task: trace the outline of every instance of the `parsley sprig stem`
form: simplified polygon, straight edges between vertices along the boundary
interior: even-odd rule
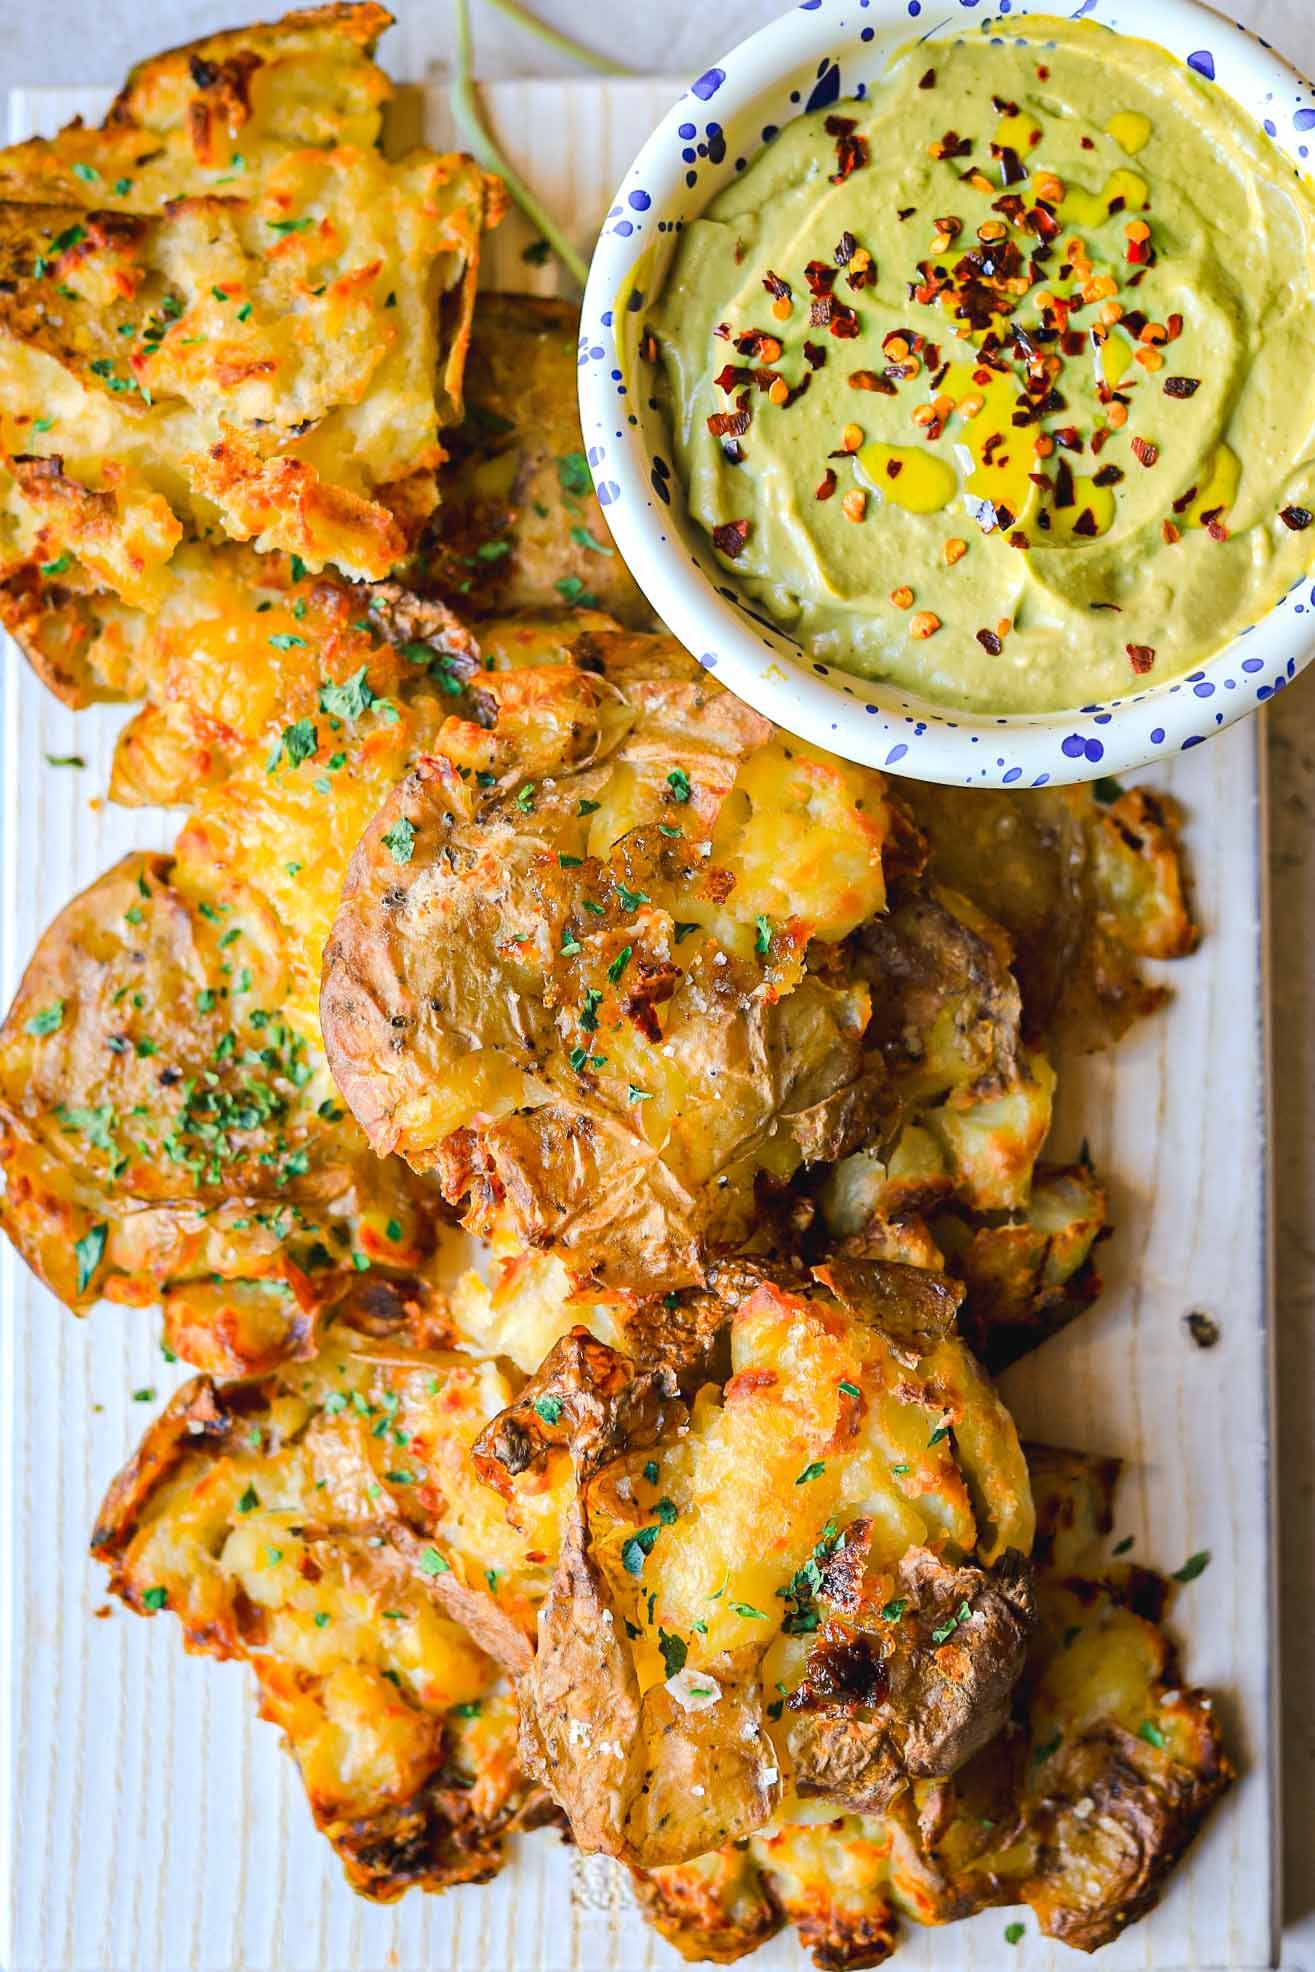
[[[587,280],[587,264],[513,167],[484,125],[473,78],[473,53],[468,0],[456,0],[456,65],[449,87],[449,101],[453,116],[471,153],[482,166],[500,176],[508,193],[532,225],[545,238],[573,280],[583,289]]]

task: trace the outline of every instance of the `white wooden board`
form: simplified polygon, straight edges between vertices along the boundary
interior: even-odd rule
[[[272,1728],[256,1721],[246,1671],[181,1656],[176,1625],[105,1611],[104,1580],[85,1550],[102,1492],[155,1409],[132,1392],[153,1387],[161,1401],[182,1373],[163,1364],[153,1317],[106,1306],[78,1324],[37,1286],[6,1245],[0,1263],[0,1550],[5,1675],[0,1700],[0,1963],[17,1971],[372,1972],[424,1966],[445,1972],[635,1972],[682,1962],[643,1923],[611,1864],[577,1857],[550,1834],[523,1839],[495,1884],[376,1908],[348,1892]],[[1248,721],[1155,777],[1190,809],[1189,845],[1205,939],[1198,958],[1167,970],[1176,1000],[1112,1056],[1062,1067],[1056,1150],[1071,1156],[1084,1135],[1113,1186],[1118,1236],[1101,1251],[1107,1291],[1092,1313],[1010,1374],[1005,1387],[1025,1433],[1124,1457],[1117,1533],[1136,1535],[1135,1557],[1171,1569],[1202,1547],[1213,1560],[1179,1602],[1190,1677],[1216,1690],[1243,1773],[1156,1913],[1100,1955],[1101,1972],[1248,1972],[1276,1963],[1273,1611],[1261,727]],[[132,846],[169,847],[178,817],[100,804],[120,710],[69,713],[46,695],[10,645],[5,652],[0,769],[0,994],[6,1004],[38,935],[58,907]],[[645,134],[678,93],[673,82],[496,83],[485,100],[507,151],[586,250],[610,192]],[[898,1962],[912,1972],[1056,1972],[1079,1961],[1028,1928],[1021,1947],[1004,1943],[1004,1912],[943,1931],[909,1931]],[[102,111],[105,91],[25,91],[11,101],[14,137]],[[490,246],[491,283],[550,292],[555,273],[520,260],[527,233],[514,215]],[[1189,1343],[1181,1318],[1198,1307],[1221,1322],[1222,1342],[1207,1353]],[[790,1932],[750,1961],[765,1972],[807,1964]],[[431,142],[451,139],[440,95],[416,96]],[[48,768],[45,754],[83,754],[86,772]]]

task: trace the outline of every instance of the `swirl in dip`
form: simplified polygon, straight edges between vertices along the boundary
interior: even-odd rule
[[[652,323],[689,507],[746,591],[815,656],[954,707],[1001,712],[1049,711],[1112,698],[1191,669],[1261,616],[1315,561],[1315,195],[1231,99],[1160,48],[1086,23],[1034,16],[1013,26],[1008,44],[975,37],[907,48],[866,98],[798,117],[686,229]]]

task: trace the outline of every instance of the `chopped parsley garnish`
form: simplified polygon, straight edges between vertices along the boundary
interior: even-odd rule
[[[1210,1562],[1211,1556],[1209,1551],[1199,1551],[1188,1558],[1182,1566],[1173,1572],[1172,1579],[1182,1584],[1190,1583],[1201,1575]]]
[[[584,1003],[579,1016],[579,1024],[587,1032],[596,1031],[598,1026],[597,1009],[603,998],[602,992],[595,989],[586,989]]]
[[[633,947],[627,943],[616,955],[607,968],[607,977],[613,984],[618,983],[631,959],[633,952]]]
[[[66,572],[72,565],[73,556],[66,551],[59,555],[56,559],[40,564],[40,571],[43,576],[54,577]]]
[[[1003,1934],[1006,1944],[1015,1945],[1022,1941],[1025,1934],[1025,1925],[1018,1921],[1013,1921],[1006,1926]]]
[[[570,929],[563,929],[560,951],[562,955],[571,956],[577,955],[583,950],[583,946]]]
[[[598,811],[601,803],[581,797],[577,809],[577,815],[583,817]]]
[[[102,1261],[106,1245],[108,1229],[106,1224],[102,1223],[92,1227],[82,1238],[75,1242],[74,1251],[77,1263],[77,1290],[80,1295],[87,1291]]]
[[[1046,1762],[1061,1746],[1063,1739],[1063,1732],[1057,1732],[1052,1738],[1037,1746],[1033,1755],[1033,1765],[1038,1766]]]
[[[557,456],[557,465],[559,482],[564,493],[577,497],[585,496],[591,491],[591,476],[585,455],[579,449]]]
[[[685,1666],[687,1658],[687,1645],[682,1638],[659,1629],[658,1642],[667,1678],[675,1677]]]
[[[751,1605],[741,1602],[732,1602],[729,1606],[735,1614],[747,1620],[766,1620],[766,1613]]]
[[[553,1425],[559,1422],[563,1411],[562,1399],[549,1395],[536,1398],[531,1407],[546,1424]]]
[[[654,1099],[653,1093],[641,1089],[631,1083],[628,1087],[628,1101],[631,1106]]]
[[[642,1575],[645,1558],[651,1553],[660,1530],[659,1526],[653,1525],[639,1530],[622,1544],[621,1551],[622,1564],[626,1572],[635,1577]]]
[[[616,888],[617,897],[622,909],[628,912],[635,912],[644,904],[650,902],[649,896],[641,891],[632,890],[622,883],[617,883]]]
[[[146,1590],[143,1594],[142,1601],[145,1608],[153,1612],[163,1608],[167,1605],[168,1595],[167,1589],[162,1586],[155,1586]]]
[[[292,648],[305,647],[306,639],[294,633],[277,633],[272,635],[267,639],[271,647],[279,651],[285,651]]]
[[[555,581],[554,586],[568,607],[590,608],[598,608],[598,597],[588,590],[582,579],[577,575],[572,574]]]
[[[798,1486],[812,1482],[825,1473],[825,1461],[816,1461],[807,1465],[797,1477],[794,1483]]]
[[[536,788],[536,782],[526,782],[518,792],[515,798],[515,804],[522,813],[530,813],[533,809],[533,798]]]
[[[858,1386],[847,1380],[840,1380],[838,1387],[840,1392],[852,1398],[857,1399],[861,1397],[861,1391]]]
[[[367,666],[363,665],[340,685],[325,680],[319,687],[319,709],[327,715],[348,720],[359,718],[376,703],[376,696],[365,679]]]
[[[401,866],[409,863],[412,858],[417,832],[410,820],[403,816],[382,837],[383,844],[389,851],[394,863]]]
[[[676,921],[674,925],[675,941],[677,945],[681,944],[685,938],[702,928],[696,921]]]
[[[237,1511],[245,1515],[254,1510],[259,1505],[259,1497],[253,1485],[249,1484],[237,1502]]]
[[[1152,1721],[1148,1719],[1142,1722],[1138,1728],[1138,1735],[1145,1741],[1158,1749],[1163,1750],[1167,1743],[1165,1735],[1161,1729]]]
[[[605,556],[612,556],[614,551],[610,546],[596,539],[584,525],[575,525],[570,530],[570,538],[575,545]]]
[[[901,1620],[907,1608],[907,1598],[895,1598],[884,1604],[880,1612],[881,1620],[896,1623]]]
[[[56,1031],[62,1026],[66,1002],[60,999],[33,1015],[25,1024],[25,1030],[28,1034],[39,1037],[48,1035]]]
[[[571,868],[580,868],[584,859],[559,852],[557,860],[560,868],[566,869]]]
[[[962,1623],[968,1620],[972,1613],[969,1602],[963,1601],[956,1612],[941,1625],[932,1631],[932,1641],[937,1645],[944,1643],[957,1629]]]
[[[267,762],[266,770],[271,773],[276,770],[285,754],[290,766],[295,767],[314,756],[318,747],[318,733],[314,722],[308,718],[302,718],[285,728],[275,745]]]
[[[943,1441],[949,1436],[950,1426],[946,1424],[942,1424],[934,1429],[928,1441],[928,1448],[932,1448]]]
[[[659,1477],[659,1466],[655,1460],[647,1460],[642,1469],[642,1476],[648,1484],[655,1485]]]
[[[769,920],[766,916],[760,914],[756,919],[755,950],[759,956],[768,956],[771,950],[772,932]]]
[[[280,235],[285,235],[302,232],[310,228],[313,222],[309,216],[293,219],[270,220],[266,222],[272,231]]]
[[[450,1564],[434,1547],[425,1547],[419,1557],[419,1567],[422,1574],[431,1577],[450,1572]]]
[[[690,801],[692,790],[688,776],[683,768],[675,768],[667,777],[667,783],[671,790],[673,799],[678,803],[685,804]]]
[[[511,542],[505,538],[488,540],[479,544],[475,551],[475,559],[486,563],[498,560],[511,552]]]

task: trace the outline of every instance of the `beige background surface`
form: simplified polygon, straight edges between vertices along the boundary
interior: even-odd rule
[[[1281,1526],[1281,1643],[1283,1666],[1286,1964],[1315,1972],[1315,1462],[1315,861],[1310,841],[1315,811],[1315,667],[1268,711],[1269,761],[1274,1156]],[[24,83],[100,83],[115,80],[136,56],[262,10],[246,0],[44,0],[39,8],[6,0],[0,15],[0,90]],[[535,0],[538,13],[637,70],[696,74],[729,45],[779,11],[773,0],[700,0],[602,1]],[[390,73],[410,81],[438,81],[452,44],[447,0],[392,0],[399,19],[383,50]],[[572,72],[539,44],[475,0],[478,72],[485,77]],[[1315,0],[1235,0],[1231,11],[1310,74],[1315,73]],[[1220,1449],[1221,1457],[1254,1458],[1263,1448],[1241,1443]],[[1205,1099],[1210,1096],[1210,1063],[1198,1064]],[[1239,1036],[1249,1023],[1250,1008],[1237,1007]],[[1210,782],[1200,755],[1202,795]]]

